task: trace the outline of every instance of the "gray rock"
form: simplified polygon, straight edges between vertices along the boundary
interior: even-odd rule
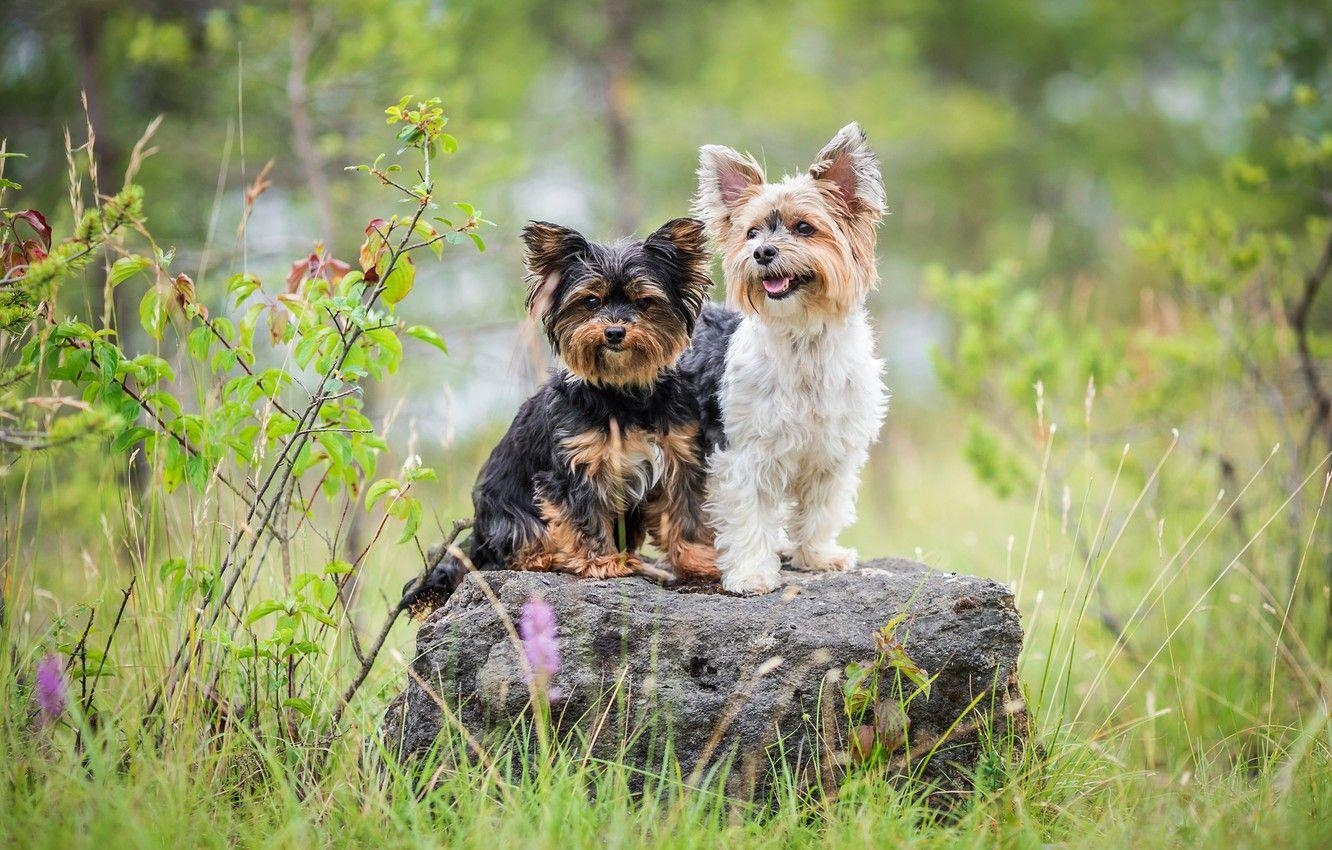
[[[699,782],[720,765],[729,765],[727,792],[747,798],[767,787],[773,766],[784,762],[805,784],[834,783],[849,766],[915,775],[948,789],[966,788],[983,740],[1023,740],[1027,722],[1016,673],[1023,633],[1010,591],[995,581],[939,572],[908,560],[882,558],[840,575],[783,571],[784,587],[764,597],[736,597],[713,590],[668,589],[638,578],[590,581],[559,574],[502,571],[471,574],[445,606],[432,613],[419,628],[413,677],[386,711],[381,734],[389,752],[408,760],[428,750],[446,721],[438,700],[479,740],[495,739],[528,710],[529,694],[518,652],[499,607],[516,628],[524,601],[543,596],[555,610],[563,658],[552,713],[561,732],[581,734],[599,755],[612,755],[629,739],[628,758],[649,771],[660,765],[663,740],[670,739],[684,775]],[[845,697],[848,664],[866,665],[904,650],[908,660],[879,667],[877,700]],[[930,677],[928,696],[897,670],[913,662]],[[902,611],[906,613],[886,647],[876,644],[875,633]]]

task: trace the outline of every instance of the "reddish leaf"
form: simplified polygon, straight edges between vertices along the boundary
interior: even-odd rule
[[[312,253],[307,257],[293,262],[286,280],[288,293],[294,293],[303,279],[313,275],[311,269],[318,266],[318,257],[317,253]]]
[[[320,271],[330,283],[336,283],[352,269],[350,265],[335,258],[328,257]]]
[[[42,245],[35,240],[28,240],[23,243],[23,250],[29,264],[39,261],[47,257],[47,252]]]
[[[37,210],[29,209],[19,211],[13,214],[13,219],[23,219],[36,232],[44,249],[49,250],[52,239],[52,229],[43,215]]]
[[[197,297],[194,283],[188,275],[181,273],[173,279],[173,288],[178,306],[183,310],[193,303],[196,307],[198,314],[207,320],[208,314],[207,308],[202,304],[197,302]]]
[[[308,279],[320,278],[331,283],[337,283],[350,269],[350,265],[330,256],[322,244],[316,243],[315,250],[307,257],[294,262],[287,277],[287,292],[293,294],[297,292],[302,281]]]
[[[371,283],[378,282],[379,274],[377,267],[380,259],[386,249],[384,234],[388,224],[385,220],[376,218],[370,221],[365,231],[366,238],[360,249],[359,258],[359,263],[366,280]]]

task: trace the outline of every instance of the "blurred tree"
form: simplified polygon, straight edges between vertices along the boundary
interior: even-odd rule
[[[1044,282],[1040,268],[1005,261],[980,274],[935,274],[935,293],[954,319],[958,335],[939,364],[946,384],[976,412],[966,449],[980,475],[1003,494],[1024,487],[1042,470],[1059,490],[1065,471],[1089,461],[1150,487],[1152,508],[1160,517],[1220,515],[1226,519],[1240,555],[1257,549],[1251,569],[1275,609],[1325,599],[1301,624],[1326,627],[1325,644],[1332,653],[1332,606],[1326,600],[1332,554],[1332,527],[1325,519],[1318,534],[1332,456],[1332,228],[1332,77],[1326,19],[1297,14],[1283,17],[1264,31],[1267,50],[1243,78],[1252,97],[1243,113],[1245,149],[1217,167],[1215,204],[1156,219],[1130,233],[1133,307],[1083,294],[1071,305],[1060,305]],[[1124,450],[1125,441],[1170,445],[1173,438],[1199,461],[1162,473],[1153,457]],[[1048,423],[1058,423],[1066,435],[1055,446]],[[1038,429],[1022,427],[1036,410]],[[1231,565],[1218,565],[1218,580]]]

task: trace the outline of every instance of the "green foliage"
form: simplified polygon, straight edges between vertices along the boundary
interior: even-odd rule
[[[270,284],[243,268],[226,279],[225,302],[210,307],[203,296],[210,284],[171,269],[175,252],[158,249],[145,225],[143,192],[132,184],[79,216],[75,232],[58,242],[40,212],[0,210],[6,320],[0,339],[6,424],[0,432],[0,448],[21,453],[92,439],[128,461],[142,453],[152,471],[147,496],[168,516],[180,507],[180,489],[235,511],[226,536],[211,538],[203,529],[188,542],[192,557],[168,556],[139,593],[165,592],[174,610],[190,621],[146,710],[149,718],[162,710],[182,678],[203,675],[211,680],[210,698],[246,706],[241,712],[254,724],[273,717],[269,732],[296,741],[327,730],[346,704],[332,706],[323,691],[312,691],[307,666],[328,655],[344,628],[346,595],[373,540],[350,562],[334,558],[322,572],[287,572],[280,595],[252,600],[236,591],[243,572],[252,588],[267,563],[259,544],[289,546],[291,526],[318,522],[317,497],[344,512],[382,510],[382,524],[401,523],[398,543],[414,542],[424,514],[411,486],[435,476],[415,458],[397,478],[376,482],[360,497],[388,444],[363,409],[363,386],[394,373],[403,359],[403,335],[446,351],[442,335],[422,324],[409,325],[395,314],[412,292],[416,269],[412,254],[427,248],[437,256],[488,222],[470,206],[457,225],[435,216],[445,229],[424,223],[438,210],[429,162],[437,145],[450,153],[457,143],[441,134],[445,119],[437,99],[400,112],[410,128],[398,138],[421,158],[424,179],[405,188],[376,167],[372,173],[411,203],[413,212],[370,222],[356,271],[319,245],[282,280]],[[62,287],[78,285],[91,262],[106,256],[105,291],[142,286],[137,319],[153,348],[131,351],[127,329],[89,317],[54,318]],[[57,627],[58,642],[87,669],[90,656],[99,670],[115,671],[111,638],[102,654],[72,644]],[[261,174],[246,200],[253,206],[266,185]]]
[[[1015,262],[1002,262],[979,274],[932,271],[931,292],[956,323],[956,338],[936,357],[943,384],[973,409],[964,450],[975,471],[1002,496],[1027,490],[1048,471],[1057,493],[1080,455],[1137,482],[1153,480],[1152,507],[1159,515],[1205,510],[1219,491],[1259,504],[1296,503],[1265,536],[1289,567],[1283,580],[1270,583],[1272,597],[1316,599],[1319,585],[1299,580],[1310,551],[1327,553],[1328,539],[1310,537],[1307,519],[1321,504],[1320,472],[1332,451],[1332,401],[1328,388],[1332,334],[1327,323],[1326,292],[1332,269],[1332,186],[1327,133],[1316,126],[1324,107],[1316,87],[1301,82],[1290,96],[1260,102],[1252,127],[1263,143],[1225,166],[1222,176],[1233,188],[1227,203],[1171,221],[1159,218],[1129,233],[1125,241],[1136,257],[1137,303],[1130,307],[1101,291],[1110,281],[1080,281],[1061,304],[1058,285],[1042,281]],[[1173,433],[1213,477],[1209,487],[1197,487],[1192,473],[1157,472],[1128,453],[1122,433],[1160,442]],[[1244,503],[1230,506],[1237,544],[1246,548],[1263,529],[1250,521]],[[1258,202],[1280,201],[1289,212],[1264,225],[1247,220]],[[1320,629],[1326,613],[1320,604],[1303,619],[1304,628]],[[1308,208],[1308,196],[1321,198],[1320,207]],[[1295,73],[1297,68],[1280,66],[1273,73]],[[1035,417],[1035,429],[1019,426]]]
[[[861,767],[882,769],[891,757],[904,748],[911,750],[906,709],[915,698],[929,699],[932,677],[915,663],[906,652],[905,640],[896,634],[906,621],[908,612],[902,611],[873,634],[878,655],[868,663],[848,663],[843,670],[842,704],[851,732],[850,755]]]

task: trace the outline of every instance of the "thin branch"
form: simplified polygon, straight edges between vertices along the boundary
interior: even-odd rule
[[[217,328],[210,319],[200,315],[200,319],[218,341],[228,350],[234,352],[235,348]],[[275,387],[274,394],[268,398],[277,410],[292,419],[297,418],[278,401]],[[247,375],[254,376],[255,374],[249,364],[237,353],[236,362]]]
[[[1332,267],[1332,234],[1330,232],[1318,262],[1306,277],[1301,295],[1295,303],[1287,306],[1287,315],[1295,337],[1301,371],[1315,406],[1311,431],[1322,428],[1325,432],[1325,439],[1332,445],[1332,396],[1324,385],[1318,363],[1311,350],[1310,337],[1310,322],[1313,306]]]
[[[127,396],[131,398],[157,425],[160,431],[168,435],[176,441],[189,456],[201,456],[202,452],[193,446],[184,436],[173,431],[146,400],[135,392],[123,377],[114,381]],[[249,507],[253,507],[243,492],[218,470],[214,470],[215,477],[220,481]],[[89,348],[90,358],[90,363],[100,369],[94,349]]]
[[[107,637],[97,671],[93,678],[92,687],[83,705],[83,709],[86,714],[90,707],[98,685],[101,679],[107,656],[110,652],[115,636],[122,621],[129,600],[135,587],[137,579],[137,573],[133,573],[129,584],[122,591],[122,600],[117,612],[112,628]]]
[[[421,571],[399,601],[390,610],[375,639],[365,654],[358,672],[340,699],[332,718],[330,728],[336,730],[347,707],[366,679],[393,626],[401,615],[411,606],[412,591],[421,586],[428,578],[438,559],[427,559]],[[472,526],[473,520],[469,518],[454,522],[450,533],[438,549],[442,558],[462,532]]]

